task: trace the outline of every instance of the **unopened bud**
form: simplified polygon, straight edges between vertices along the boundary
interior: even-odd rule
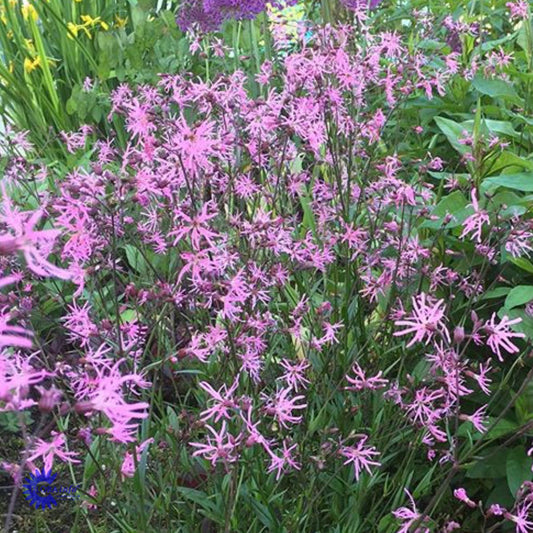
[[[454,329],[454,333],[453,338],[455,343],[458,344],[462,342],[464,340],[465,336],[465,332],[463,327],[457,327]]]
[[[42,387],[37,387],[37,389],[40,393],[41,397],[38,404],[39,410],[42,412],[51,412],[58,403],[62,396],[62,392],[57,389],[53,387],[49,390],[47,390]]]

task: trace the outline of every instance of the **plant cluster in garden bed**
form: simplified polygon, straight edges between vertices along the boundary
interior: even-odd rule
[[[20,438],[19,456],[2,457],[1,466],[17,485],[27,470],[58,468],[80,486],[82,503],[74,511],[73,530],[166,531],[533,531],[532,416],[533,267],[531,74],[533,63],[533,32],[527,4],[494,2],[494,11],[444,13],[388,7],[382,3],[344,2],[347,24],[308,24],[294,45],[281,28],[271,35],[272,54],[251,72],[205,65],[205,80],[186,72],[161,74],[157,83],[121,84],[109,95],[109,135],[91,125],[60,133],[67,160],[54,161],[35,156],[28,134],[10,128],[5,140],[0,218],[0,425]],[[196,33],[191,40],[191,61],[204,62],[205,47],[222,58],[239,55],[216,37]],[[18,496],[15,489],[6,513],[8,526]]]

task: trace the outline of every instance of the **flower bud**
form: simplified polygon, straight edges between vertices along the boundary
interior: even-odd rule
[[[465,336],[465,332],[463,327],[457,326],[454,330],[453,339],[456,344],[460,343],[464,340]]]

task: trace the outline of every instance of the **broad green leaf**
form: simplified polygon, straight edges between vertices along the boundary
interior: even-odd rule
[[[486,187],[505,187],[516,190],[527,192],[533,192],[533,172],[525,172],[523,173],[502,175],[494,177],[486,178],[483,181],[483,187],[486,191]]]
[[[531,469],[532,463],[532,459],[528,456],[523,446],[517,446],[508,452],[506,462],[506,476],[509,489],[514,496],[524,481],[532,480],[533,475]]]
[[[472,85],[479,93],[495,98],[505,98],[513,101],[517,103],[521,102],[521,99],[514,88],[510,83],[500,79],[486,79],[480,76],[476,76],[472,81]]]
[[[523,257],[517,257],[515,258],[511,256],[510,259],[511,262],[523,270],[524,270],[530,273],[533,273],[533,264],[527,259]]]
[[[467,470],[466,477],[473,479],[491,479],[504,478],[506,475],[506,463],[507,449],[497,450],[493,448],[486,449],[486,455],[480,459]]]
[[[520,306],[525,304],[532,300],[533,300],[533,286],[524,285],[520,285],[513,288],[509,293],[506,299],[504,304],[507,309],[511,309],[514,307]]]
[[[469,202],[465,197],[461,191],[454,191],[439,202],[431,214],[434,217],[440,217],[436,220],[428,220],[421,224],[420,228],[427,228],[438,229],[443,225],[445,217],[448,215],[452,215],[452,220],[445,226],[448,228],[458,227],[468,216],[468,211],[466,208]]]
[[[466,128],[463,125],[446,118],[442,117],[435,117],[434,119],[437,125],[442,132],[447,138],[450,143],[459,153],[464,154],[470,151],[468,147],[459,143],[457,140],[463,136],[463,132]]]
[[[485,299],[500,298],[507,295],[510,291],[512,289],[510,289],[506,287],[499,287],[485,293],[481,298],[481,299]]]
[[[124,246],[128,262],[132,268],[140,274],[145,274],[149,268],[147,263],[145,259],[142,255],[140,251],[134,246],[129,244]]]

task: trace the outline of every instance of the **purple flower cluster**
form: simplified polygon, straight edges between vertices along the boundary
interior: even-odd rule
[[[341,0],[342,3],[347,9],[356,10],[367,8],[371,9],[375,9],[383,0]]]
[[[186,0],[182,5],[177,18],[177,23],[182,30],[185,31],[195,24],[203,31],[212,31],[218,29],[225,20],[232,19],[238,20],[249,19],[253,19],[266,8],[267,3],[270,3],[274,7],[279,8],[295,4],[297,0],[278,1],[268,2],[266,0]]]

